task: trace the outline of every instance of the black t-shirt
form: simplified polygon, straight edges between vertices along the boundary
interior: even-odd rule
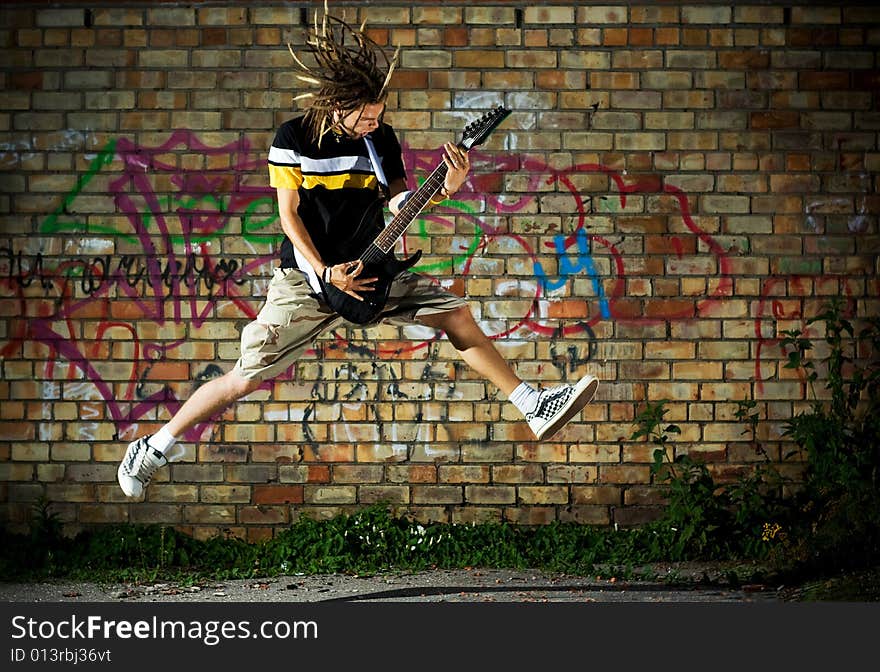
[[[269,152],[270,183],[272,187],[298,189],[300,201],[298,212],[316,248],[326,263],[337,263],[358,257],[361,250],[352,252],[362,238],[366,227],[377,233],[376,222],[381,226],[380,189],[364,140],[329,133],[322,139],[320,147],[310,139],[301,116],[284,123],[278,130]],[[388,182],[405,177],[401,148],[392,127],[383,123],[370,135]],[[286,237],[281,246],[281,267],[296,267],[292,243]]]

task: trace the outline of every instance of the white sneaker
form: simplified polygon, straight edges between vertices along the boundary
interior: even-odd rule
[[[585,375],[574,386],[566,384],[540,391],[537,406],[532,412],[525,414],[526,421],[538,440],[547,439],[553,435],[578,413],[592,400],[596,392],[599,381],[595,376]]]
[[[165,454],[149,445],[148,440],[151,436],[144,436],[130,443],[117,471],[117,478],[120,486],[127,497],[138,497],[143,493],[157,469],[171,462],[179,460],[185,452],[182,446],[176,444]]]

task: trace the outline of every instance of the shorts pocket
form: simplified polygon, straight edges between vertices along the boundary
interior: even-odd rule
[[[283,325],[253,321],[242,329],[241,344],[241,359],[246,368],[253,367],[267,367],[276,361],[279,355],[280,330]]]

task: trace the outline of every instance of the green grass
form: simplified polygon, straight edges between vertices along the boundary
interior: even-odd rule
[[[423,525],[410,519],[392,516],[385,507],[376,506],[321,522],[305,517],[266,541],[252,544],[230,536],[200,541],[169,527],[124,525],[99,527],[72,538],[62,537],[60,527],[46,508],[39,509],[29,537],[4,534],[0,540],[0,575],[10,579],[86,578],[98,575],[119,579],[148,579],[172,574],[220,578],[241,578],[293,573],[373,573],[396,570],[454,569],[468,567],[507,568],[536,568],[579,575],[591,574],[597,566],[615,566],[625,570],[651,563],[697,559],[680,540],[680,531],[658,524],[618,530],[565,522],[528,528],[504,523]],[[719,547],[706,554],[706,545],[699,546],[703,557],[731,558],[731,549]]]

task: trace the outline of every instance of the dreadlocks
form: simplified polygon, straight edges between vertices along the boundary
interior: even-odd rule
[[[329,15],[325,0],[324,15],[319,28],[316,10],[313,35],[307,40],[306,50],[313,58],[316,65],[312,67],[305,65],[288,44],[291,55],[303,74],[296,74],[297,79],[319,88],[318,90],[300,94],[293,100],[311,99],[305,117],[306,126],[310,134],[319,143],[326,133],[336,128],[337,122],[332,118],[335,111],[351,112],[367,104],[383,102],[387,96],[387,87],[397,63],[399,48],[390,59],[374,41],[364,34],[364,23],[357,29],[353,28],[343,20]],[[384,60],[380,68],[379,56]]]

